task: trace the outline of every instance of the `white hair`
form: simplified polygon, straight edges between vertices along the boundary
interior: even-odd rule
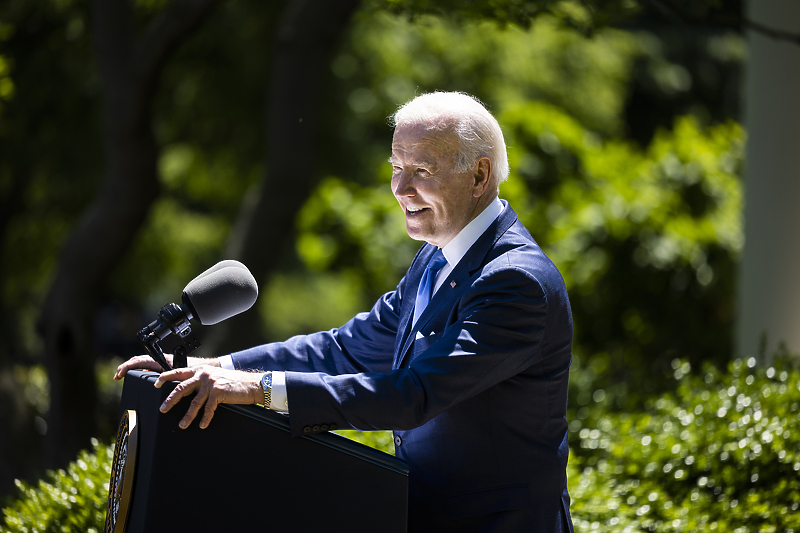
[[[390,118],[392,126],[396,128],[401,125],[422,125],[429,131],[454,133],[457,138],[458,148],[455,163],[457,172],[465,172],[471,170],[480,157],[489,157],[492,162],[493,173],[497,184],[506,180],[509,172],[507,153],[502,131],[497,121],[478,99],[463,92],[434,92],[418,96],[400,107]]]

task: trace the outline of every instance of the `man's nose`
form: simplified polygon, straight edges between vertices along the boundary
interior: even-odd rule
[[[404,170],[395,178],[394,195],[397,196],[414,196],[416,193],[412,180],[413,174],[408,171]]]

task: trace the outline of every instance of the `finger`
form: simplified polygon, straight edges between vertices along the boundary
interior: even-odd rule
[[[124,362],[119,365],[115,374],[114,379],[118,380],[125,376],[130,369],[138,368],[140,364],[139,361],[143,356],[136,356]]]
[[[114,376],[114,380],[120,380],[126,375],[128,371],[136,369],[161,370],[161,366],[148,355],[138,355],[140,356],[135,356],[119,365]]]
[[[188,368],[181,368],[161,373],[154,384],[155,388],[161,388],[164,383],[172,381],[184,381],[195,376],[195,370]]]
[[[218,396],[211,395],[207,400],[205,404],[204,414],[200,423],[200,429],[206,429],[210,423],[213,417],[216,410],[217,406],[221,403]]]
[[[175,386],[175,387],[169,394],[160,407],[160,410],[163,414],[167,412],[185,396],[189,395],[200,387],[198,380],[188,376],[185,380]]]
[[[182,429],[187,428],[196,417],[200,410],[206,402],[209,396],[210,387],[207,385],[200,388],[191,402],[188,410],[178,426]]]

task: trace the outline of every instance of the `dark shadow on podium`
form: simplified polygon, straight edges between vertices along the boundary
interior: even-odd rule
[[[198,419],[185,431],[177,426],[190,403],[186,398],[168,413],[162,414],[158,409],[175,384],[168,384],[160,389],[153,387],[157,374],[152,372],[132,371],[125,378],[120,412],[136,411],[137,437],[133,483],[127,503],[128,515],[125,533],[263,531],[291,531],[406,532],[408,468],[401,460],[336,434],[324,433],[301,437],[290,437],[288,417],[254,406],[220,405],[208,429],[199,430]]]

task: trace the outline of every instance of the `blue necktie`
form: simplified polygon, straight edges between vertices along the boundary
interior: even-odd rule
[[[415,323],[429,303],[436,276],[438,272],[447,262],[440,248],[433,255],[426,268],[421,280],[416,297],[413,323]]]

